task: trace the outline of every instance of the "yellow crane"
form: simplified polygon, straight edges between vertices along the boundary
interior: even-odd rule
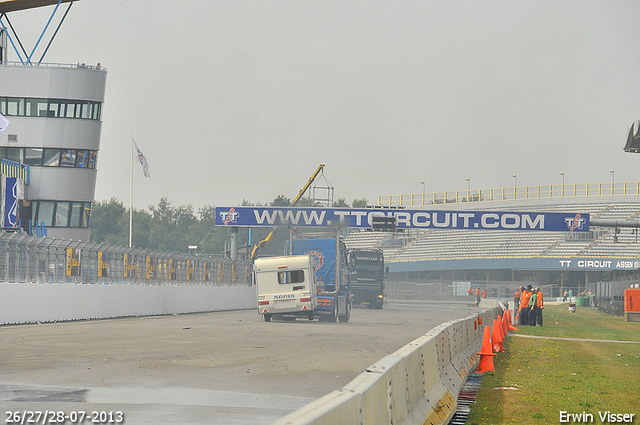
[[[304,194],[313,183],[319,174],[322,172],[325,165],[324,164],[320,164],[308,181],[291,203],[291,206],[295,206],[299,200],[303,197]],[[255,245],[251,253],[251,260],[253,261],[257,255],[258,251],[262,248],[267,246],[277,231],[278,227],[277,226],[272,228],[269,234],[261,241]]]

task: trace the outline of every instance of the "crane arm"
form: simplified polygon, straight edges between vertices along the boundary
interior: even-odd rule
[[[324,164],[320,164],[308,181],[296,197],[292,202],[291,206],[295,206],[300,199],[304,196],[304,194],[322,171],[324,167]],[[258,251],[262,248],[267,246],[277,231],[278,227],[277,226],[272,228],[268,235],[261,241],[255,245],[251,253],[251,260],[253,261],[257,255]]]
[[[293,201],[291,205],[291,206],[295,206],[299,200],[303,197],[304,194],[322,171],[324,167],[324,164],[320,164],[319,166],[302,189],[301,189],[299,193]]]

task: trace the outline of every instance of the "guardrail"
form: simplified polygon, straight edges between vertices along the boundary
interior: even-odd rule
[[[421,206],[442,204],[508,200],[577,197],[612,196],[616,195],[640,195],[640,182],[625,182],[615,183],[608,183],[567,184],[557,185],[523,186],[488,189],[472,190],[393,195],[383,195],[378,197],[378,206]]]
[[[24,184],[30,184],[30,169],[28,165],[22,164],[3,158],[0,161],[0,174],[4,175],[8,177],[15,177],[24,179]]]
[[[31,66],[35,67],[56,68],[77,68],[106,71],[106,68],[105,68],[99,64],[95,65],[87,65],[84,63],[71,64],[61,63],[41,63],[35,62],[23,63],[19,61],[0,61],[0,65],[9,66]]]
[[[477,366],[480,357],[475,353],[480,351],[485,324],[491,324],[503,310],[498,305],[484,310],[478,315],[442,324],[390,355],[377,362],[340,390],[335,391],[276,421],[273,425],[354,425],[358,424],[375,425],[402,424],[447,424],[455,412],[458,394],[467,377]]]

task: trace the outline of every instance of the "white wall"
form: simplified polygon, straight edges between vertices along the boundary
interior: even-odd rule
[[[115,285],[89,284],[41,284],[19,283],[0,283],[0,324],[9,324],[120,317],[131,316],[173,314],[257,308],[257,304],[255,288],[246,286],[154,286],[121,284]]]

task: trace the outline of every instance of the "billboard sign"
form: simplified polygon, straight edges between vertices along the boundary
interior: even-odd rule
[[[7,177],[2,174],[2,200],[3,206],[2,223],[2,227],[7,228],[18,228],[20,216],[20,204],[22,199],[24,199],[24,180],[16,177]]]
[[[81,250],[79,249],[71,248],[67,248],[66,265],[66,276],[80,276],[81,272],[81,260],[80,262]]]
[[[109,277],[110,252],[98,251],[98,277]]]
[[[433,229],[502,230],[551,231],[574,232],[589,232],[589,214],[571,213],[522,212],[504,211],[461,211],[386,209],[310,208],[258,207],[217,207],[216,212],[216,225],[223,226],[257,227],[264,226],[327,227],[335,226],[359,228],[372,228],[374,216],[395,217],[397,229]]]

